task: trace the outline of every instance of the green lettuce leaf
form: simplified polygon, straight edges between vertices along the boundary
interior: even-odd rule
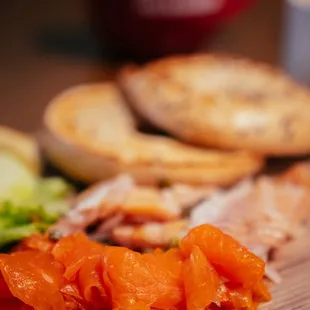
[[[45,231],[51,224],[55,222],[69,210],[69,199],[73,192],[73,188],[61,178],[41,178],[33,174],[18,158],[11,154],[4,151],[0,151],[0,169],[1,173],[0,178],[0,249],[13,242],[17,242],[22,239],[35,233],[39,233]]]

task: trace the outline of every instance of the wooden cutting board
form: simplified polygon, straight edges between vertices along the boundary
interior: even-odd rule
[[[271,289],[273,300],[269,303],[264,305],[259,308],[261,310],[310,310],[310,227],[302,235],[279,250],[275,255],[275,261],[282,277],[282,283],[274,285]]]

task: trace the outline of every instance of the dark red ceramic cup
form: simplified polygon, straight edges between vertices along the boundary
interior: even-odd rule
[[[101,42],[108,44],[121,53],[139,57],[144,57],[161,56],[166,54],[190,52],[196,48],[218,25],[230,18],[244,9],[256,0],[88,0],[88,7],[90,11],[91,21],[93,28]]]

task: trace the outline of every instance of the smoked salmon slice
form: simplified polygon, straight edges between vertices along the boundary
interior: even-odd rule
[[[0,309],[15,310],[169,310],[196,310],[200,309],[251,310],[255,309],[259,303],[271,299],[268,290],[263,281],[265,263],[232,238],[211,225],[203,225],[192,230],[181,240],[181,246],[166,251],[158,249],[151,253],[139,253],[124,247],[107,246],[91,241],[83,234],[70,235],[48,246],[43,237],[33,236],[17,252],[0,255]],[[30,245],[36,248],[31,250]]]
[[[170,309],[182,302],[183,296],[182,292],[181,261],[175,260],[173,263],[172,260],[175,254],[171,252],[167,254],[157,254],[155,258],[148,254],[144,255],[124,248],[115,247],[105,258],[105,265],[106,275],[110,284],[110,290],[113,302],[113,309],[150,309],[151,306],[161,309],[163,305],[166,309]],[[174,268],[170,269],[173,264]]]
[[[54,261],[51,255],[43,252],[33,251],[27,251],[23,252],[18,252],[10,255],[4,254],[0,255],[0,268],[3,276],[12,294],[13,295],[27,305],[34,307],[37,310],[66,310],[64,300],[62,294],[58,291],[61,285],[62,279],[63,268],[58,262]]]
[[[78,276],[78,281],[81,292],[83,297],[85,301],[93,305],[95,309],[111,309],[111,303],[107,293],[103,279],[103,273],[102,256],[96,255],[97,256],[88,257],[84,262],[79,271]]]
[[[189,257],[193,250],[193,246],[198,246],[210,262],[220,274],[233,282],[242,283],[245,287],[252,288],[263,278],[265,270],[265,262],[261,259],[252,253],[245,247],[228,235],[227,235],[220,230],[208,224],[203,224],[191,230],[181,241],[181,249],[186,256]]]
[[[87,257],[97,254],[101,254],[103,251],[103,245],[89,240],[86,235],[80,233],[75,235],[71,235],[60,240],[54,247],[52,251],[52,254],[56,260],[62,263],[66,268],[65,272],[64,277],[69,280],[74,276],[84,263]]]
[[[44,252],[50,252],[53,247],[54,243],[45,235],[35,234],[30,237],[26,238],[19,244],[16,246],[15,251],[35,250],[38,250]]]
[[[193,246],[191,253],[189,257],[185,262],[183,271],[185,292],[186,298],[187,310],[195,310],[206,309],[212,303],[216,301],[217,293],[221,285],[221,281],[219,276],[213,267],[209,262],[199,247]]]

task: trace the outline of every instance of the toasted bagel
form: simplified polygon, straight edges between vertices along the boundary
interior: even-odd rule
[[[143,134],[136,129],[136,122],[117,87],[112,83],[103,83],[77,86],[63,92],[54,99],[46,109],[44,118],[45,128],[41,140],[47,155],[53,163],[73,178],[89,183],[112,177],[120,173],[129,173],[140,184],[156,184],[164,179],[173,182],[182,182],[190,184],[210,184],[229,185],[244,177],[255,173],[262,167],[263,161],[261,157],[245,152],[225,152],[195,148],[166,137]]]
[[[216,147],[223,149],[244,149],[266,155],[284,156],[310,154],[310,91],[297,84],[278,70],[266,65],[239,58],[201,54],[199,55],[172,57],[155,61],[140,67],[130,66],[124,69],[120,75],[120,84],[137,112],[158,127],[187,142],[203,146]]]
[[[19,131],[5,126],[0,126],[0,151],[8,152],[12,154],[18,158],[31,172],[35,174],[39,174],[41,170],[41,162],[39,150],[37,142],[34,137],[25,133]]]

